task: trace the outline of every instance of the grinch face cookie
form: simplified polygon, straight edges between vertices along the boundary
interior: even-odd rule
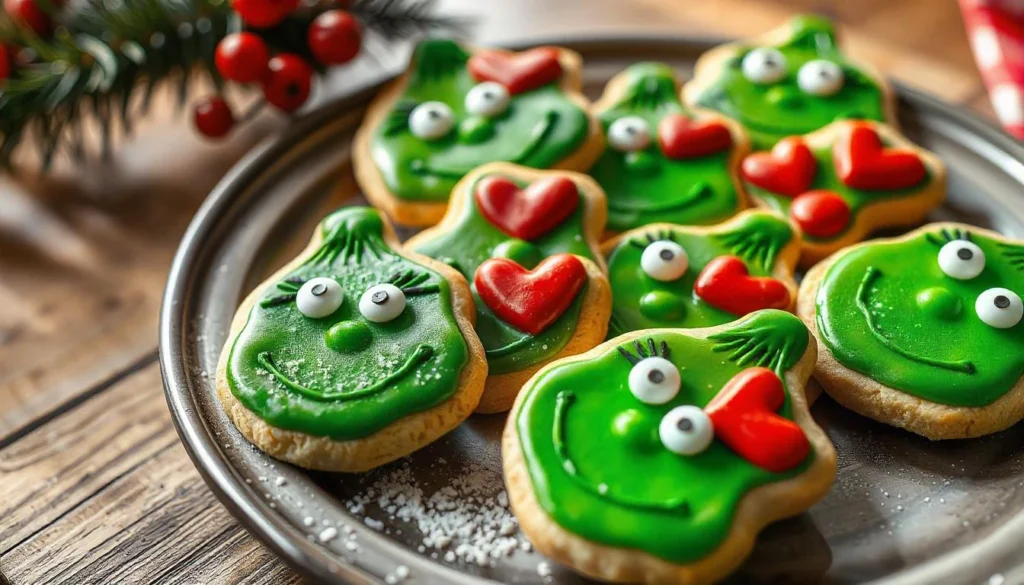
[[[756,203],[788,216],[803,232],[802,264],[810,265],[839,249],[861,240],[876,228],[908,226],[920,223],[929,211],[940,205],[945,196],[946,176],[944,164],[933,154],[912,144],[890,127],[866,121],[842,121],[804,137],[789,137],[781,141],[769,152],[757,152],[746,157],[742,164],[742,174],[745,185]]]
[[[801,512],[825,495],[835,475],[835,453],[829,441],[809,416],[802,394],[815,360],[814,343],[798,319],[786,312],[760,311],[731,324],[708,329],[666,329],[635,332],[611,340],[586,353],[552,363],[527,382],[515,404],[504,433],[502,455],[510,502],[525,534],[540,552],[588,576],[615,582],[678,583],[714,583],[729,573],[749,554],[758,531],[769,522]]]
[[[726,118],[706,112],[695,113],[684,106],[679,98],[679,84],[672,69],[666,65],[655,63],[640,63],[630,67],[610,81],[602,98],[593,107],[608,140],[604,152],[589,172],[605,191],[608,202],[608,228],[616,233],[658,221],[680,224],[712,224],[727,219],[746,206],[746,201],[735,177],[739,162],[747,150],[747,140],[739,126]]]
[[[602,249],[607,257],[609,278],[613,296],[609,337],[642,329],[672,327],[696,328],[724,324],[754,311],[769,308],[789,310],[796,302],[796,283],[792,275],[800,252],[799,236],[785,220],[768,211],[745,211],[729,222],[709,228],[687,227],[668,224],[654,224],[628,232],[603,244]]]
[[[334,471],[363,471],[409,454],[454,428],[474,410],[482,392],[487,370],[482,348],[472,329],[472,299],[465,279],[447,266],[399,249],[390,228],[376,210],[353,206],[326,217],[309,247],[295,260],[256,289],[239,307],[218,370],[218,393],[227,414],[247,439],[269,455],[303,467]]]
[[[684,100],[692,107],[703,107],[718,111],[740,122],[749,135],[755,149],[769,149],[783,137],[810,133],[839,119],[865,119],[895,123],[891,90],[882,77],[864,65],[851,62],[838,49],[833,24],[816,16],[795,17],[785,25],[763,36],[718,47],[704,54],[697,62],[694,78],[684,89]]]
[[[402,225],[433,225],[443,216],[449,196],[456,183],[477,166],[498,160],[536,168],[584,169],[592,163],[600,148],[600,128],[586,113],[587,102],[580,93],[580,57],[573,52],[548,46],[518,53],[469,47],[450,40],[423,40],[414,53],[409,71],[383,90],[370,107],[357,136],[353,155],[357,179],[371,202]]]
[[[446,263],[460,271],[471,281],[477,301],[476,329],[485,348],[490,370],[487,387],[478,412],[506,412],[523,382],[547,362],[589,349],[605,338],[611,301],[598,243],[605,221],[604,195],[592,179],[581,174],[562,171],[538,171],[496,162],[473,171],[455,188],[448,212],[438,226],[424,231],[408,241],[406,247]]]
[[[900,238],[872,241],[841,251],[809,272],[800,289],[799,314],[809,326],[818,330],[820,350],[816,376],[828,393],[844,406],[877,420],[903,428],[932,439],[973,437],[995,432],[1018,422],[1024,415],[1024,337],[1021,296],[1024,292],[1024,242],[1009,240],[995,233],[959,224],[931,224]]]

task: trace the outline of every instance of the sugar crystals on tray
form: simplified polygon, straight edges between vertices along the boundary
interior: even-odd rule
[[[363,493],[348,500],[345,505],[351,513],[359,515],[367,513],[367,506],[376,507],[389,517],[415,525],[422,535],[420,550],[448,562],[462,562],[492,567],[497,559],[510,555],[518,549],[525,551],[531,549],[526,541],[517,536],[519,526],[509,508],[501,474],[474,463],[469,464],[451,477],[448,484],[430,494],[426,493],[407,462],[374,476],[371,483]],[[380,530],[384,524],[366,517],[365,524]]]

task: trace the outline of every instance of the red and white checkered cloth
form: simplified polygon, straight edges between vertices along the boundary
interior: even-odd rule
[[[998,118],[1008,132],[1019,139],[1024,139],[1024,0],[959,0],[966,28],[978,67],[988,91],[991,102]]]

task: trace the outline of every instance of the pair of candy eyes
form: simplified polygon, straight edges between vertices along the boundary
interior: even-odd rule
[[[408,123],[411,133],[422,140],[435,140],[446,136],[454,126],[455,116],[450,106],[441,101],[428,101],[418,105],[410,111]],[[500,115],[507,110],[511,97],[505,87],[495,82],[483,82],[470,89],[465,98],[464,107],[469,114],[482,116],[490,118]]]
[[[834,62],[822,59],[807,61],[797,72],[797,84],[803,92],[816,96],[830,96],[839,92],[844,86],[845,78],[842,68]],[[751,50],[742,58],[741,67],[744,77],[756,84],[770,84],[781,80],[787,74],[787,62],[785,56],[777,50],[772,48],[763,47]]]
[[[976,299],[975,310],[979,318],[988,325],[995,328],[1005,329],[1017,325],[1024,317],[1024,305],[1019,295],[1008,289],[996,287],[985,290]],[[947,276],[958,280],[971,280],[980,275],[984,270],[986,262],[984,251],[975,243],[964,240],[956,240],[944,244],[940,249],[938,256],[939,269]]]
[[[659,438],[667,450],[680,455],[696,455],[707,449],[714,437],[713,426],[709,417],[700,407],[685,405],[674,408],[664,415],[659,425]],[[634,365],[628,377],[628,386],[634,397],[646,404],[657,406],[667,403],[677,396],[681,387],[681,376],[677,367],[667,359],[660,357],[649,357],[641,360]]]
[[[297,293],[295,302],[298,309],[306,317],[317,319],[332,315],[344,302],[344,294],[340,285],[333,279],[319,276],[304,283]],[[406,308],[406,298],[402,290],[391,284],[384,283],[372,286],[364,292],[359,301],[358,306],[361,315],[371,322],[382,323],[396,319]]]

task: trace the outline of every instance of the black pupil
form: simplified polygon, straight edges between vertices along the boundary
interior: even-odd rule
[[[665,379],[664,373],[659,370],[651,370],[648,375],[648,380],[654,384],[658,384],[662,383]]]
[[[690,432],[694,427],[693,423],[690,419],[686,418],[681,418],[676,424],[679,431],[686,432]]]
[[[631,135],[636,134],[638,130],[635,126],[627,126],[626,128],[626,132]]]
[[[665,261],[669,261],[673,259],[675,255],[674,252],[668,249],[664,249],[659,252],[659,258]]]
[[[326,285],[322,283],[316,283],[311,289],[311,294],[315,296],[320,296],[326,293],[327,289]]]
[[[371,300],[374,304],[381,305],[387,302],[389,298],[389,294],[385,291],[377,291],[371,295]]]
[[[1010,306],[1010,300],[1007,296],[1003,295],[995,296],[994,303],[995,306],[1000,309],[1004,309]]]
[[[489,90],[484,92],[482,94],[485,99],[489,100],[494,98],[494,94],[490,91]]]
[[[968,260],[972,259],[974,255],[973,251],[967,248],[960,248],[957,252],[957,256],[962,260]]]
[[[427,114],[429,118],[435,119],[439,118],[441,115],[439,111],[432,109],[428,110]]]

